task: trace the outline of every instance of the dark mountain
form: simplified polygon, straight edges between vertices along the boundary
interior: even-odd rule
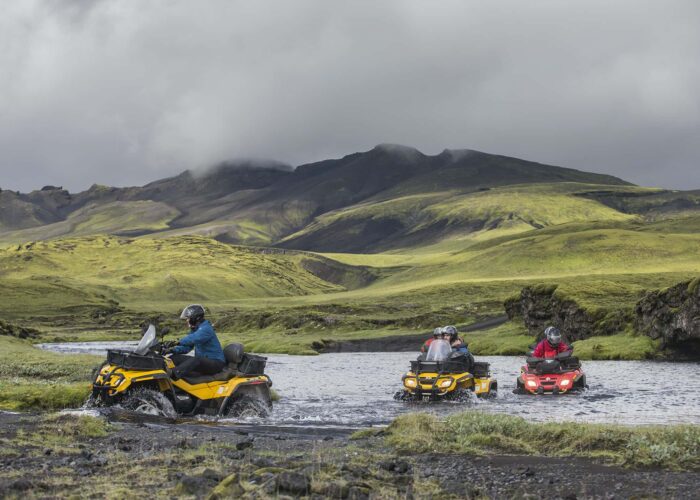
[[[70,234],[79,223],[83,229],[90,226],[90,214],[98,214],[103,221],[115,206],[123,219],[125,210],[158,210],[144,219],[155,221],[164,212],[163,204],[174,209],[170,212],[179,214],[167,222],[168,229],[162,230],[158,224],[140,229],[131,224],[129,229],[135,234],[158,232],[168,235],[174,232],[207,234],[225,241],[260,244],[274,244],[294,248],[313,248],[315,236],[304,229],[318,223],[319,217],[345,210],[355,213],[357,208],[412,196],[478,192],[494,187],[521,184],[570,182],[611,186],[630,186],[627,182],[612,176],[590,173],[470,150],[447,150],[430,157],[411,147],[384,144],[365,152],[299,166],[295,169],[276,162],[227,162],[200,173],[187,172],[139,187],[118,188],[94,185],[86,191],[74,194],[53,185],[25,195],[6,191],[0,193],[0,240],[15,241],[30,238],[40,239]],[[354,217],[329,230],[324,230],[324,239],[353,242],[352,250],[374,248],[373,243],[352,236],[363,234],[367,221]],[[407,245],[417,239],[404,220],[385,218],[370,231],[375,240],[388,230]],[[484,225],[461,221],[459,225],[452,224],[451,231],[458,227],[465,231],[475,230]],[[427,234],[432,239],[439,238],[442,230],[434,225]],[[101,222],[94,227],[106,227]],[[76,224],[68,223],[76,217]],[[415,211],[425,206],[418,204]]]

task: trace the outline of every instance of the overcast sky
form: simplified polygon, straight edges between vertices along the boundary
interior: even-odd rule
[[[92,184],[135,185],[230,158],[271,158],[296,165],[369,149],[383,142],[407,144],[433,155],[445,148],[469,148],[585,170],[615,174],[635,183],[685,189],[700,188],[700,3],[696,0],[479,1],[343,0],[156,1],[0,0],[0,187],[29,191],[50,183],[81,191]]]

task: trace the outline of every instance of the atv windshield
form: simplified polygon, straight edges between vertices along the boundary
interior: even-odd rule
[[[148,328],[144,334],[138,345],[134,351],[135,354],[144,355],[148,352],[149,348],[155,344],[157,340],[156,333],[156,329],[154,325],[150,324]]]
[[[439,339],[433,341],[430,345],[426,357],[426,361],[444,361],[450,358],[452,350],[450,343],[447,340]]]

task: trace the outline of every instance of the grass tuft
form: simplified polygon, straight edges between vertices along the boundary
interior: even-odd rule
[[[617,464],[633,467],[645,467],[650,466],[675,470],[695,470],[700,468],[700,426],[694,425],[659,426],[644,426],[636,427],[616,425],[576,423],[571,422],[531,423],[520,417],[490,414],[473,411],[453,415],[442,421],[429,414],[412,414],[399,417],[387,429],[386,443],[403,453],[454,452],[471,454],[512,453],[531,455],[560,456],[602,457]]]

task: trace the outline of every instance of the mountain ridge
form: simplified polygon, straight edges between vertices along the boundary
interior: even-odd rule
[[[95,184],[85,191],[74,193],[56,186],[48,186],[25,194],[9,191],[0,191],[0,241],[13,242],[48,239],[77,234],[89,234],[91,226],[108,234],[158,235],[191,234],[210,236],[225,242],[314,250],[317,238],[309,228],[323,226],[323,241],[352,241],[354,233],[361,235],[350,245],[321,245],[325,249],[335,251],[373,251],[433,243],[447,237],[496,228],[519,217],[536,229],[550,222],[520,217],[519,211],[494,214],[490,212],[471,219],[457,213],[440,199],[458,198],[475,215],[474,202],[487,199],[481,193],[492,190],[497,194],[509,186],[550,184],[554,186],[576,182],[589,191],[613,192],[634,190],[637,186],[613,176],[555,166],[467,149],[446,149],[436,155],[427,155],[415,148],[393,144],[380,144],[370,150],[292,167],[276,161],[244,160],[221,163],[203,171],[187,171],[140,186],[112,187]],[[130,209],[136,214],[125,228],[109,227],[109,210],[118,210],[114,221],[123,220]],[[330,216],[336,218],[345,211],[353,217],[338,224],[325,224]],[[589,201],[617,210],[607,198],[590,196]],[[79,218],[82,233],[66,222]],[[408,208],[406,201],[411,197],[423,200]],[[92,215],[100,217],[99,224],[91,221]],[[365,207],[375,207],[381,214],[374,213]]]

